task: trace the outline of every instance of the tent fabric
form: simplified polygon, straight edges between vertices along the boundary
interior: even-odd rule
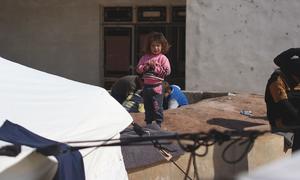
[[[0,129],[0,139],[7,142],[20,145],[28,145],[26,146],[37,148],[38,152],[42,153],[42,154],[47,156],[54,155],[58,162],[58,166],[57,171],[53,179],[56,180],[66,180],[70,179],[75,180],[85,180],[84,167],[82,157],[79,151],[71,151],[69,146],[65,144],[53,141],[39,136],[16,124],[12,123],[9,121],[5,121],[3,125]]]
[[[7,120],[19,125],[40,136],[59,142],[79,141],[88,140],[118,138],[121,131],[127,127],[132,121],[130,114],[116,101],[112,98],[106,90],[100,87],[89,85],[39,71],[10,61],[0,57],[0,127]],[[104,148],[93,148],[80,150],[83,157],[86,179],[128,179],[120,147],[106,147]],[[46,162],[46,159],[33,152],[36,149],[22,146],[22,152],[16,157],[6,157],[0,156],[0,179],[12,177],[11,179],[51,179],[54,174],[49,172],[57,162],[50,157],[51,162],[55,162],[49,167],[49,171],[39,174],[37,174],[46,170],[41,167],[31,168],[34,164],[26,167],[18,165],[27,162],[26,158],[35,158],[41,161],[36,164]],[[10,143],[4,141],[0,141],[0,148]],[[48,160],[46,165],[50,165]],[[9,173],[13,170],[14,173]]]

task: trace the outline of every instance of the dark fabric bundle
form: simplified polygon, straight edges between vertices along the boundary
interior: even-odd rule
[[[5,156],[16,157],[21,151],[21,146],[19,145],[9,145],[1,147],[0,148],[0,156]]]
[[[84,166],[82,157],[79,151],[71,151],[68,145],[51,140],[47,139],[36,134],[30,131],[19,125],[13,123],[9,121],[5,121],[5,122],[0,128],[0,139],[4,141],[12,143],[18,145],[25,145],[30,147],[37,148],[37,151],[47,156],[52,155],[58,160],[58,166],[57,171],[55,175],[54,180],[84,180],[85,178]]]
[[[282,71],[286,74],[292,74],[297,76],[300,77],[300,48],[291,48],[287,50],[278,55],[274,60],[274,63],[278,66],[279,66]]]
[[[128,170],[132,170],[136,168],[140,168],[151,165],[161,162],[165,162],[167,161],[165,157],[160,153],[159,148],[154,147],[153,143],[151,142],[142,142],[143,144],[147,143],[149,145],[141,145],[123,146],[121,147],[124,161],[126,169]],[[173,135],[174,133],[175,132],[170,132],[159,130],[161,129],[154,124],[152,125],[148,125],[142,129],[147,133],[142,135],[145,136],[154,136]],[[169,152],[172,156],[172,158],[178,158],[179,156],[184,154],[184,152],[180,147],[179,145],[173,143],[169,144],[162,144],[161,146],[165,149],[171,150]],[[135,129],[128,127],[130,128],[125,129],[121,134],[121,138],[139,137],[140,135],[137,134],[134,130]],[[169,142],[166,140],[159,140],[159,143],[164,143]]]

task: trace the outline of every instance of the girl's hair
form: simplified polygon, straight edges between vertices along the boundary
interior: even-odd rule
[[[144,53],[151,54],[151,45],[154,41],[155,42],[161,43],[162,47],[161,53],[166,54],[168,51],[170,47],[169,43],[168,42],[162,33],[158,32],[152,32],[148,34],[146,38],[144,49]]]

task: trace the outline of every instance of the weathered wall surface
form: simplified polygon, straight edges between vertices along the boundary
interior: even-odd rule
[[[205,0],[187,0],[187,19],[186,32],[187,36],[186,41],[186,89],[191,90],[214,91],[231,91],[263,93],[267,79],[275,67],[272,61],[282,51],[292,47],[296,47],[300,46],[300,39],[298,38],[300,31],[300,23],[299,19],[300,15],[300,1],[296,0],[289,0],[285,1],[275,0]]]
[[[171,5],[185,4],[185,0],[153,0],[149,1],[145,0],[118,0],[114,1],[106,0],[49,0],[45,1],[39,0],[0,0],[0,56],[9,60],[20,63],[33,68],[68,78],[78,81],[95,85],[103,85],[103,47],[102,45],[101,6],[125,6],[148,5]]]
[[[13,61],[44,71],[83,82],[98,85],[100,81],[99,72],[100,65],[99,60],[99,6],[93,2],[78,0],[64,0],[60,1],[56,0],[49,1],[25,0],[1,0],[0,5],[0,56]]]
[[[186,90],[195,91],[240,91],[262,93],[269,75],[275,67],[271,61],[278,53],[291,47],[299,47],[300,39],[296,37],[300,31],[299,12],[300,0],[289,0],[285,1],[275,0],[187,0],[186,75]],[[1,0],[0,5],[0,56],[40,70],[55,74],[79,81],[96,85],[101,85],[103,81],[103,71],[101,17],[100,6],[149,5],[169,5],[184,4],[186,0],[166,1],[156,0],[152,1],[142,0],[119,0],[115,1],[101,0],[52,0],[47,2],[39,0]]]

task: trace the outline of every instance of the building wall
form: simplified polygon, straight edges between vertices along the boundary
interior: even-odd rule
[[[103,54],[101,16],[101,6],[118,6],[149,5],[156,5],[185,4],[185,0],[168,0],[164,1],[158,0],[151,1],[143,0],[118,0],[114,1],[106,0],[49,0],[45,1],[39,0],[0,0],[0,56],[9,60],[20,63],[33,68],[85,83],[102,86],[103,84]]]
[[[296,0],[289,0],[285,1],[277,0],[207,0],[187,0],[186,51],[186,90],[192,90],[215,91],[237,91],[263,93],[267,79],[275,67],[273,64],[274,57],[284,50],[293,47],[300,47],[300,42],[299,36],[300,30],[300,24],[299,20],[300,14],[300,1]]]
[[[186,90],[197,91],[241,91],[263,93],[267,79],[275,67],[271,61],[277,54],[286,49],[299,46],[300,40],[296,38],[300,30],[300,24],[298,18],[300,14],[300,2],[296,0],[281,1],[277,0],[233,0],[229,1],[217,0],[187,0],[186,49]],[[0,5],[0,56],[13,61],[44,71],[82,82],[103,86],[103,55],[101,17],[101,6],[154,5],[179,5],[186,4],[185,0],[150,0],[119,0],[115,1],[103,0],[53,0],[49,1],[29,0],[1,0]]]
[[[79,81],[88,83],[98,85],[100,81],[100,70],[101,65],[99,62],[99,7],[96,3],[80,0],[64,0],[60,1],[56,0],[47,1],[27,0],[1,0],[0,5],[0,56],[7,59],[44,71]]]

